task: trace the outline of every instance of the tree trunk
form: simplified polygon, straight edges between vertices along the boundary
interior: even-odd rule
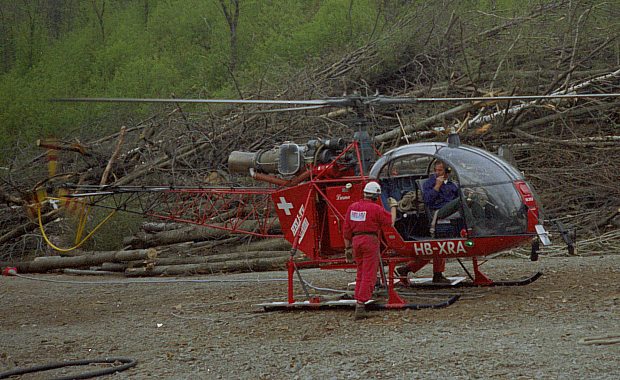
[[[145,268],[135,268],[129,269],[124,273],[129,276],[176,275],[207,274],[236,271],[241,272],[255,272],[262,271],[283,270],[286,266],[286,264],[290,257],[288,252],[283,252],[281,256],[262,258],[256,258],[213,263],[178,265],[156,267],[150,270]]]
[[[225,3],[224,0],[220,0],[220,4],[225,17],[227,22],[229,26],[230,36],[230,57],[229,68],[232,73],[236,67],[238,58],[237,39],[237,30],[239,14],[239,6],[240,8],[239,0],[230,0],[231,9],[228,8]]]
[[[255,258],[264,258],[284,256],[288,254],[290,255],[290,251],[286,250],[287,251],[257,251],[235,252],[221,254],[217,254],[205,256],[181,257],[172,257],[158,258],[148,262],[156,267],[183,265],[210,263],[218,263],[228,261],[247,260]],[[144,261],[132,261],[127,263],[127,267],[132,268],[137,268],[143,265]]]
[[[141,233],[123,240],[123,246],[130,246],[134,248],[143,248],[175,244],[190,241],[200,241],[225,238],[231,235],[231,231],[218,229],[205,226],[190,226],[190,227],[169,231],[164,231],[154,234],[147,234]],[[260,226],[257,220],[248,220],[240,224],[239,228],[245,231],[251,230],[255,230]]]
[[[246,243],[217,247],[213,247],[205,251],[203,254],[208,254],[212,251],[215,254],[254,251],[284,251],[292,249],[292,244],[283,238],[273,238],[271,239],[265,239]],[[197,254],[198,254],[198,251],[193,251]]]
[[[154,259],[158,253],[153,249],[143,249],[145,250],[125,251],[110,251],[71,257],[67,257],[53,256],[36,258],[35,261],[18,263],[11,265],[17,267],[18,272],[27,273],[41,273],[56,269],[69,268],[74,268],[87,267],[95,265],[99,265],[106,262],[113,262],[128,261],[142,259]],[[11,264],[2,263],[2,266],[10,266]]]
[[[98,20],[100,30],[102,39],[102,42],[105,42],[105,35],[104,20],[104,16],[106,1],[102,0],[101,5],[101,7],[98,7],[97,2],[97,0],[92,0],[92,5]]]

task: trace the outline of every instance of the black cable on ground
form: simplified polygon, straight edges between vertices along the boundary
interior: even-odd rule
[[[119,362],[124,364],[121,365],[92,371],[79,374],[55,378],[52,380],[61,380],[84,379],[101,376],[123,371],[136,365],[138,363],[135,359],[123,357],[109,357],[111,358],[92,359],[58,362],[24,368],[18,368],[7,371],[0,372],[0,379],[8,378],[12,376],[21,375],[28,373],[45,371],[70,366],[79,366],[93,364],[109,363],[113,364]]]

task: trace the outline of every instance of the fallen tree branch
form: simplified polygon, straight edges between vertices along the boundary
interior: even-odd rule
[[[5,233],[4,235],[0,236],[0,244],[16,239],[38,228],[40,223],[33,221],[29,221]],[[60,210],[53,210],[41,216],[42,222],[44,224],[46,224],[57,218]]]
[[[207,226],[197,226],[193,225],[188,227],[180,229],[168,231],[164,231],[154,234],[148,234],[140,233],[124,239],[123,246],[130,246],[134,248],[143,248],[168,245],[191,241],[200,241],[221,239],[230,236],[231,231],[227,230],[214,228]],[[249,231],[255,231],[260,225],[258,220],[246,220],[238,226],[238,230]],[[272,219],[268,224],[275,228],[279,226],[276,220]]]

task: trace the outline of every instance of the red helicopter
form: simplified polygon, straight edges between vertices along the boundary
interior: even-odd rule
[[[531,260],[537,260],[540,244],[551,244],[543,224],[541,206],[531,186],[517,169],[499,156],[478,148],[461,144],[458,134],[452,132],[445,142],[427,142],[402,145],[379,156],[363,121],[358,123],[352,139],[315,139],[302,145],[286,142],[272,149],[255,152],[231,152],[228,162],[230,172],[247,174],[257,181],[267,183],[267,187],[211,187],[207,188],[65,185],[70,193],[62,197],[64,202],[79,201],[87,205],[106,207],[114,211],[129,211],[127,204],[146,195],[151,198],[137,212],[159,219],[196,224],[264,237],[282,236],[293,245],[288,264],[288,296],[286,301],[261,304],[266,310],[303,307],[352,306],[356,301],[349,299],[331,300],[310,296],[300,273],[302,268],[340,269],[355,268],[345,258],[342,226],[348,206],[362,197],[362,188],[370,181],[377,181],[383,189],[379,202],[388,210],[388,196],[398,202],[395,226],[383,229],[380,272],[381,284],[387,292],[386,302],[373,304],[371,308],[434,308],[447,306],[458,300],[458,295],[436,304],[411,303],[399,294],[399,289],[413,285],[412,281],[394,274],[398,264],[415,261],[420,268],[435,258],[458,259],[470,280],[453,280],[451,286],[526,285],[541,277],[540,271],[526,279],[514,281],[493,281],[480,270],[479,258],[525,244],[531,244]],[[610,96],[608,94],[482,97],[474,98],[407,98],[376,96],[351,96],[313,100],[290,101],[266,100],[138,99],[77,98],[53,99],[65,102],[127,102],[232,103],[300,106],[281,110],[315,109],[325,107],[351,107],[361,116],[366,108],[372,106],[444,101],[455,102],[549,99]],[[450,178],[459,186],[459,211],[449,219],[437,220],[424,204],[422,183],[429,177],[437,160],[445,163],[451,170]],[[307,296],[305,300],[296,299],[294,288],[296,273]],[[473,272],[468,271],[460,260],[471,259]],[[302,261],[294,259],[298,250],[307,258]],[[570,248],[574,245],[563,231],[562,235]]]

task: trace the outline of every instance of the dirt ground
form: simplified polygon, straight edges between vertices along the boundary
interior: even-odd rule
[[[416,311],[378,311],[370,320],[354,321],[352,309],[282,312],[263,312],[255,303],[284,300],[286,295],[285,272],[278,272],[178,278],[197,282],[134,283],[138,281],[171,281],[171,278],[128,279],[110,276],[36,275],[0,278],[0,371],[58,361],[120,356],[138,359],[136,367],[104,378],[139,379],[147,378],[168,379],[397,379],[404,378],[427,379],[620,379],[620,343],[612,343],[611,337],[620,335],[620,254],[595,257],[544,258],[534,263],[520,259],[495,259],[484,265],[484,270],[495,279],[518,278],[542,269],[545,275],[533,284],[521,287],[410,290],[411,301],[426,302],[441,300],[454,293],[463,294],[463,298],[448,308]],[[344,288],[355,277],[353,272],[311,270],[302,271],[303,277],[316,287]],[[83,367],[27,375],[22,379],[40,379],[87,370]],[[462,275],[456,263],[449,263],[446,275]],[[586,344],[599,337],[608,337],[607,344]]]

